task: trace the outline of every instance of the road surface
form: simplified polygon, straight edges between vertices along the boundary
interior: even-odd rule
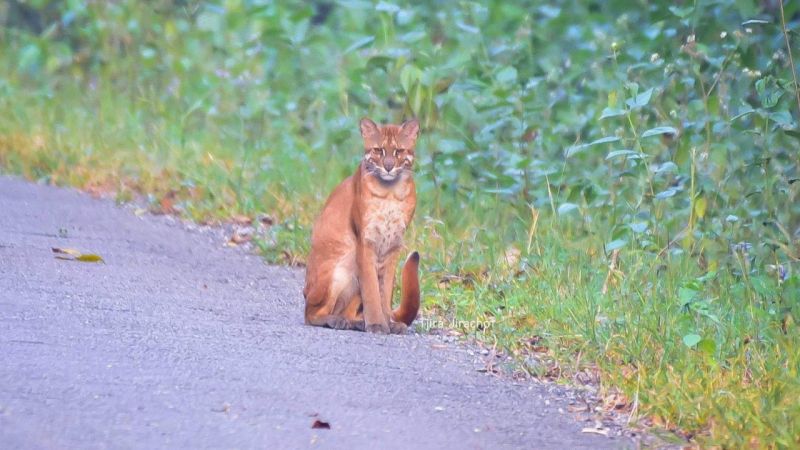
[[[629,448],[630,441],[580,432],[590,424],[573,419],[556,387],[530,383],[514,383],[478,372],[473,358],[462,345],[443,345],[435,337],[423,335],[386,336],[308,327],[302,324],[302,270],[265,265],[258,257],[224,247],[208,234],[188,231],[159,218],[136,215],[105,200],[98,200],[73,190],[32,184],[16,178],[0,176],[0,448],[99,448],[505,448]],[[102,255],[106,264],[56,260],[51,247],[73,248]],[[316,420],[330,424],[330,429],[311,428]]]

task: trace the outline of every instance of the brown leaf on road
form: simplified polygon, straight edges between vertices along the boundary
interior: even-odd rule
[[[53,247],[51,249],[53,253],[70,255],[76,257],[81,255],[81,252],[75,249],[69,248],[59,248]]]
[[[243,226],[251,225],[253,220],[252,219],[252,218],[246,215],[240,214],[235,214],[230,217],[231,221],[239,225],[245,225]]]
[[[590,411],[590,407],[589,406],[585,404],[580,404],[582,405],[572,405],[567,407],[567,411],[572,412],[570,413],[582,412],[586,412]]]
[[[172,197],[165,197],[160,200],[159,205],[160,209],[155,212],[162,214],[171,214],[175,213],[174,200]]]
[[[318,419],[316,419],[312,424],[311,428],[314,429],[330,429],[331,427],[329,423]]]
[[[151,213],[158,215],[168,215],[177,214],[180,208],[176,204],[176,200],[178,200],[178,192],[174,190],[170,190],[159,199],[157,205],[152,205],[150,208]]]
[[[608,437],[609,435],[609,430],[607,429],[587,428],[583,428],[581,433],[586,433],[597,434],[602,435]]]
[[[265,226],[270,226],[274,224],[275,222],[275,218],[269,215],[265,214],[259,214],[257,218],[258,222]]]
[[[228,246],[235,246],[251,241],[253,237],[253,229],[250,227],[245,227],[247,228],[238,229],[234,231],[228,242]]]

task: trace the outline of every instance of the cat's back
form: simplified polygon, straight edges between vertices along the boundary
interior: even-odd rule
[[[312,247],[311,252],[314,253],[324,247],[328,247],[331,241],[340,241],[349,237],[348,234],[352,233],[350,224],[351,220],[351,215],[355,194],[354,177],[350,176],[345,179],[338,185],[333,190],[329,196],[314,224],[312,232]]]

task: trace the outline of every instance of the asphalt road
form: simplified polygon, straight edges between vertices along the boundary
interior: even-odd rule
[[[302,324],[302,271],[265,265],[258,257],[228,249],[207,234],[187,231],[160,218],[140,217],[107,201],[93,199],[73,190],[43,186],[0,175],[0,448],[90,449],[95,448],[536,448],[616,448],[630,446],[628,441],[580,432],[587,425],[571,417],[557,387],[528,383],[514,383],[478,372],[472,356],[460,345],[443,346],[436,338],[424,335],[386,336],[308,327]],[[105,265],[55,259],[50,247],[71,247],[103,256]],[[315,419],[330,423],[330,429],[312,429]]]

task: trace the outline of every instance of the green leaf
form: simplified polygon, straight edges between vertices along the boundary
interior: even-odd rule
[[[442,153],[449,154],[458,153],[463,151],[466,147],[462,140],[443,139],[438,142],[438,148]]]
[[[375,40],[375,36],[365,36],[355,41],[348,47],[344,50],[343,54],[347,54],[353,51],[363,47],[371,43]]]
[[[615,150],[608,153],[605,159],[608,160],[621,156],[625,156],[628,159],[642,159],[642,155],[637,151],[632,150],[628,149],[622,149],[620,150]]]
[[[784,128],[783,131],[790,136],[794,137],[796,139],[800,140],[800,131],[799,131],[795,129],[788,129]]]
[[[577,205],[573,203],[564,203],[559,206],[557,210],[559,215],[563,215],[578,209],[578,205]]]
[[[375,9],[378,11],[386,12],[392,14],[399,12],[402,9],[397,5],[382,1],[376,5]]]
[[[411,105],[410,105],[414,114],[418,116],[421,110],[422,105],[423,101],[423,90],[419,84],[416,84],[413,90]]]
[[[140,53],[143,59],[153,59],[157,54],[156,50],[151,47],[146,46],[141,49]]]
[[[742,27],[743,26],[758,24],[770,24],[771,22],[766,20],[758,19],[751,19],[741,23]]]
[[[665,199],[675,196],[678,191],[673,188],[669,188],[655,195],[656,200],[657,199]]]
[[[757,111],[748,105],[745,105],[739,113],[733,116],[730,120],[732,122],[738,119],[746,116],[755,112]]]
[[[217,32],[221,28],[223,21],[223,16],[210,10],[205,11],[200,13],[196,20],[197,25],[198,29],[205,31],[213,32]]]
[[[767,298],[777,295],[776,288],[773,281],[761,275],[757,276],[754,276],[750,278],[751,285],[754,291],[762,297]]]
[[[608,136],[596,140],[591,142],[588,144],[586,144],[587,147],[605,143],[616,142],[620,140],[620,138],[615,136]]]
[[[697,349],[709,356],[713,356],[716,351],[716,343],[712,339],[704,338],[697,343]]]
[[[634,109],[640,108],[648,104],[651,98],[654,89],[650,88],[642,93],[635,96],[626,100],[626,104],[631,108]]]
[[[793,120],[791,114],[785,110],[777,111],[769,113],[768,117],[774,122],[784,128],[791,128],[793,125]]]
[[[400,37],[400,41],[407,43],[413,43],[422,40],[429,35],[423,31],[417,31],[413,31],[406,33]]]
[[[644,138],[652,136],[667,134],[677,135],[677,131],[674,127],[666,126],[662,126],[647,130],[642,133],[641,137]]]
[[[683,342],[686,346],[691,348],[698,344],[701,340],[701,336],[700,336],[696,334],[688,334],[683,337]]]
[[[627,112],[624,110],[619,108],[615,108],[607,107],[605,108],[604,108],[599,119],[603,119],[612,117],[616,117],[624,115]]]
[[[694,6],[679,7],[677,6],[671,6],[667,9],[671,12],[678,17],[684,19],[688,17],[694,13]]]
[[[383,55],[376,55],[368,59],[366,64],[368,69],[374,69],[379,68],[384,70],[388,70],[387,68],[390,64],[394,62],[394,59]]]
[[[517,70],[512,66],[506,66],[501,70],[497,73],[496,77],[497,81],[501,84],[509,84],[514,83],[517,79]]]
[[[681,286],[678,291],[678,298],[681,305],[685,305],[689,303],[695,299],[698,295],[698,291],[689,287],[685,286]]]
[[[767,76],[756,81],[755,86],[761,103],[764,108],[770,108],[775,107],[785,91],[776,85],[774,78]]]
[[[648,227],[648,223],[646,222],[634,222],[628,225],[631,230],[635,233],[642,233],[646,231]]]
[[[618,239],[610,242],[606,245],[606,251],[612,251],[623,247],[627,245],[627,241],[622,239]]]
[[[665,173],[677,173],[679,169],[677,165],[671,161],[667,161],[659,166],[654,170],[654,173],[658,174]]]
[[[20,69],[25,70],[29,69],[35,66],[41,62],[42,53],[38,46],[34,44],[30,44],[21,49],[17,64]]]
[[[480,29],[474,26],[469,25],[465,23],[462,21],[456,21],[456,26],[460,29],[466,32],[473,34],[478,34],[480,33]]]
[[[422,71],[418,68],[412,64],[408,64],[401,69],[400,77],[401,85],[406,95],[410,95],[412,87],[417,84],[420,79],[422,75]]]
[[[616,142],[620,140],[620,138],[615,136],[608,136],[596,140],[589,143],[570,147],[566,151],[566,156],[569,157],[580,152],[589,147],[605,143]]]

